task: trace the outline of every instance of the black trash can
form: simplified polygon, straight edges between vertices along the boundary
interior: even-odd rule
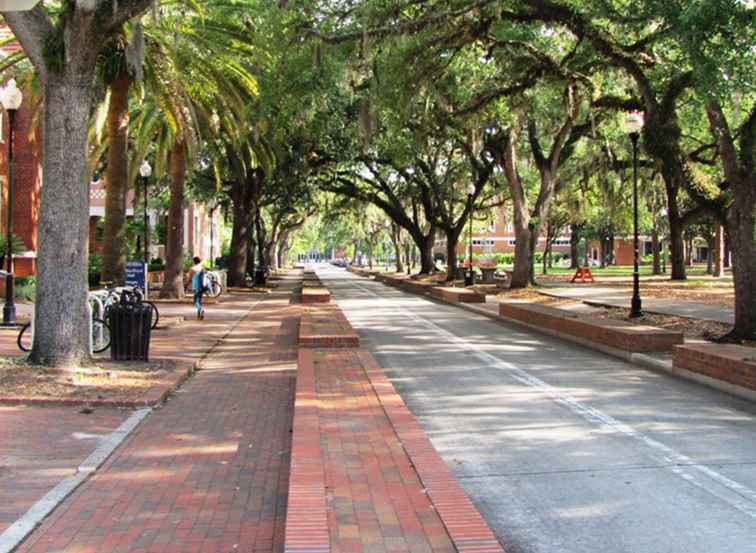
[[[267,276],[267,272],[265,268],[256,268],[254,272],[254,287],[264,286],[266,284]]]
[[[151,333],[152,311],[150,305],[140,303],[122,303],[110,307],[108,320],[111,336],[111,359],[121,361],[138,360],[149,361],[149,348]]]

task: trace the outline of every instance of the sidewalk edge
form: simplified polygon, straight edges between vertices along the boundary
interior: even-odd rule
[[[472,502],[431,442],[418,422],[371,353],[363,349],[357,349],[357,354],[364,368],[372,387],[404,449],[414,466],[415,471],[426,489],[428,496],[456,549],[460,553],[505,553],[504,549],[478,510]]]
[[[150,413],[152,409],[148,407],[136,411],[104,439],[98,446],[78,467],[76,474],[65,478],[49,491],[0,535],[0,553],[10,553],[25,540],[28,535],[92,474],[102,465]]]

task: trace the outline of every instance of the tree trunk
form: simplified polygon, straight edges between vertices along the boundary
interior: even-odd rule
[[[724,273],[724,243],[723,236],[724,232],[721,223],[715,223],[714,252],[714,258],[713,277],[722,277]]]
[[[251,225],[249,213],[242,208],[238,208],[234,203],[233,212],[233,225],[229,259],[228,280],[229,286],[241,287],[245,285],[245,282]]]
[[[184,192],[186,172],[186,156],[185,145],[183,141],[177,139],[172,148],[170,158],[170,202],[166,235],[166,255],[165,278],[160,294],[160,298],[182,298],[184,294],[183,269],[184,259],[184,245],[183,241],[184,235]]]
[[[685,260],[686,266],[691,267],[693,266],[693,251],[694,245],[693,238],[688,237],[685,241],[685,249],[686,253]]]
[[[652,241],[653,271],[653,275],[661,275],[660,250],[660,243],[658,229],[655,225],[652,231]]]
[[[530,229],[527,225],[523,226],[519,222],[515,224],[515,252],[514,265],[510,282],[510,288],[525,288],[528,286],[529,278],[532,266],[532,259],[530,254],[531,244],[531,233]],[[514,220],[517,221],[517,216]]]
[[[394,250],[395,250],[396,272],[399,273],[403,272],[404,269],[402,261],[401,242],[401,230],[399,226],[395,224],[392,224],[392,239]]]
[[[579,265],[579,239],[580,241],[579,232],[579,226],[573,223],[571,226],[570,249],[570,269],[577,269]]]
[[[108,145],[107,166],[105,175],[106,195],[102,274],[102,280],[123,284],[126,256],[126,196],[128,188],[128,162],[129,90],[131,83],[131,78],[125,75],[110,83],[110,100],[107,117],[108,133]]]
[[[457,248],[459,241],[459,231],[447,231],[445,232],[446,236],[447,276],[447,281],[452,281],[456,279],[457,263]]]
[[[677,205],[676,194],[674,197],[669,199],[668,206],[668,212],[670,227],[670,254],[671,280],[686,280],[685,253],[683,234],[684,229]]]
[[[88,306],[87,265],[88,256],[89,184],[91,177],[88,164],[88,145],[87,136],[92,98],[91,84],[93,75],[61,75],[50,73],[44,86],[44,126],[43,130],[44,174],[48,176],[41,190],[40,217],[38,227],[39,245],[37,261],[37,287],[34,344],[30,359],[34,363],[55,366],[74,366],[89,358],[90,315]]]
[[[537,249],[539,232],[531,223],[530,230],[530,239],[528,251],[528,282],[533,285],[537,284],[535,276],[535,256]]]
[[[241,287],[246,285],[246,278],[247,260],[251,230],[251,219],[250,196],[246,182],[234,182],[233,187],[233,224],[229,258],[228,281],[229,286]]]
[[[728,234],[731,241],[732,251],[733,276],[735,287],[735,324],[732,333],[735,338],[756,340],[756,187],[752,183],[749,191],[744,184],[739,187],[738,194],[728,214]]]
[[[707,237],[707,274],[711,275],[714,271],[714,258],[715,238],[714,234],[710,233]]]
[[[417,244],[420,255],[420,274],[432,274],[435,269],[433,254],[433,250],[435,243],[435,229],[431,229],[422,242]]]

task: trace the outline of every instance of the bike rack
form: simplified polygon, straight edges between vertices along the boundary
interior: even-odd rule
[[[88,309],[88,314],[90,322],[95,317],[104,320],[104,314],[105,310],[103,301],[101,297],[103,294],[99,292],[90,292],[87,305]],[[93,352],[93,346],[96,340],[102,339],[102,328],[97,327],[98,336],[93,336],[93,327],[95,326],[90,324],[89,341],[89,350],[91,355]],[[94,315],[92,311],[92,303],[95,306]]]

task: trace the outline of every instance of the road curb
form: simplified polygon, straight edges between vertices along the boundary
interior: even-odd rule
[[[645,369],[661,372],[702,385],[747,401],[756,403],[756,391],[700,374],[675,367],[671,361],[657,359],[646,354],[629,352],[610,347],[571,335],[533,325],[503,316],[476,305],[452,302],[424,293],[419,295],[402,288],[404,292],[423,297],[431,301],[463,309],[481,315],[494,320],[524,327],[539,333],[558,338],[592,350],[601,352]],[[351,273],[357,276],[369,278],[355,273]]]

